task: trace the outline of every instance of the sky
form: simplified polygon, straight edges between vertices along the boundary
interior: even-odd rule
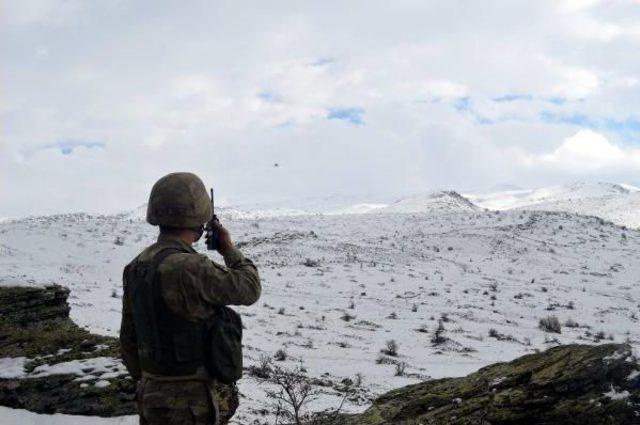
[[[146,202],[151,185],[165,173],[192,170],[215,189],[221,204],[234,205],[310,197],[352,196],[375,201],[436,190],[487,191],[506,184],[529,188],[583,181],[607,181],[640,185],[640,4],[638,0],[529,0],[296,1],[28,0],[0,4],[0,217],[83,211],[108,213],[134,208]]]

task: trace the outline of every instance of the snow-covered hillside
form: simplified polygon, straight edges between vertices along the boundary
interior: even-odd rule
[[[386,207],[374,210],[375,212],[384,213],[414,213],[437,214],[478,211],[479,208],[457,192],[451,191],[441,191],[402,199]]]
[[[640,189],[630,185],[605,183],[575,183],[575,184],[530,190],[517,190],[498,192],[486,194],[464,194],[471,201],[481,207],[493,210],[526,209],[527,210],[562,211],[585,215],[597,216],[623,226],[635,228],[640,227]]]
[[[605,198],[626,195],[639,190],[629,186],[607,183],[575,183],[568,185],[558,186],[528,190],[512,190],[502,191],[485,194],[465,194],[471,201],[483,207],[491,209],[503,209],[524,208],[540,204],[548,204],[585,199]]]
[[[481,366],[561,343],[588,342],[610,339],[640,347],[638,320],[640,297],[640,232],[624,229],[600,219],[566,213],[515,210],[500,212],[478,210],[453,195],[400,203],[405,206],[446,205],[428,213],[331,215],[309,215],[225,220],[241,250],[258,264],[264,287],[262,299],[253,307],[241,308],[245,324],[246,363],[253,366],[282,348],[288,355],[280,364],[291,368],[302,362],[313,376],[334,380],[360,377],[366,394],[375,395],[394,387],[434,377],[465,375]],[[117,335],[121,309],[121,274],[123,266],[156,237],[155,229],[132,215],[100,216],[70,214],[0,222],[0,284],[39,284],[55,282],[71,287],[72,319],[98,333]],[[261,384],[249,376],[239,385],[244,396],[238,420],[249,424],[268,403]],[[563,323],[562,334],[549,334],[537,327],[541,318],[554,315]],[[398,357],[381,354],[391,339],[398,344]],[[318,401],[317,407],[333,405],[339,401],[329,394]],[[360,410],[366,401],[349,403],[348,410]],[[406,364],[404,372],[397,377],[398,364]],[[442,338],[434,338],[440,325]]]

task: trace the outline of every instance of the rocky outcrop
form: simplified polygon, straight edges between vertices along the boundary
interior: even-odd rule
[[[24,373],[20,376],[0,378],[0,405],[31,410],[38,413],[61,413],[106,416],[116,416],[136,413],[134,401],[135,384],[119,366],[119,343],[117,338],[95,335],[79,327],[68,317],[69,307],[67,300],[69,290],[56,284],[45,287],[0,287],[0,358],[24,358]],[[93,363],[106,362],[110,367],[105,369],[87,366]]]
[[[348,425],[425,425],[429,424],[486,425],[515,425],[519,424],[544,425],[567,424],[592,425],[623,425],[640,424],[640,368],[628,345],[607,344],[596,346],[572,345],[555,347],[541,353],[527,355],[510,362],[491,365],[463,378],[451,378],[429,381],[392,391],[378,398],[369,409],[360,415],[341,418],[341,423]]]
[[[41,378],[34,378],[7,380],[0,379],[0,405],[47,414],[62,413],[67,414],[109,417],[127,415],[132,415],[137,413],[134,402],[135,388],[133,381],[124,379],[111,379],[108,387],[104,388],[78,381],[75,375],[62,374],[64,375],[53,375]]]
[[[16,324],[25,326],[38,324],[46,321],[63,320],[67,319],[70,310],[67,300],[69,293],[68,289],[59,285],[50,285],[43,287],[24,287],[16,286],[0,288],[0,319]]]

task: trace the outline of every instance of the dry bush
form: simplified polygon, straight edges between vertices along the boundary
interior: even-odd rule
[[[555,333],[561,333],[561,326],[560,322],[556,316],[548,316],[539,320],[539,328],[546,332]]]
[[[398,351],[398,346],[395,340],[388,340],[384,349],[381,350],[381,352],[389,356],[396,357],[397,357],[398,354],[397,349]]]

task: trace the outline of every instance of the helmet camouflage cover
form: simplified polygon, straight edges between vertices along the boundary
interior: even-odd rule
[[[147,208],[147,220],[150,224],[174,227],[190,228],[197,227],[207,222],[212,217],[212,209],[210,203],[210,199],[204,184],[200,178],[193,173],[181,172],[168,174],[157,181],[152,188]]]

